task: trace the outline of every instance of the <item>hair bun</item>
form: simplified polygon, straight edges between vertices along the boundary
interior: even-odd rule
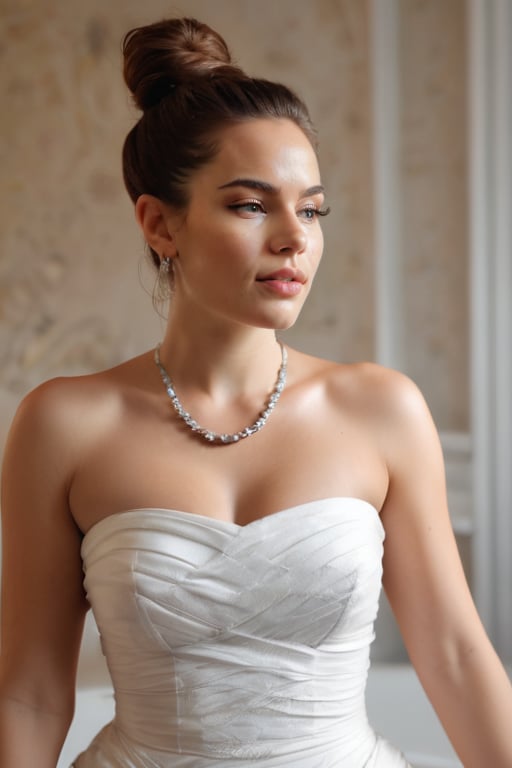
[[[230,52],[223,38],[208,26],[192,18],[166,20],[131,30],[125,37],[123,44],[124,66],[123,72],[125,81],[133,95],[136,105],[143,111],[153,107],[176,86],[198,78],[218,74],[243,76],[242,71],[232,64]]]

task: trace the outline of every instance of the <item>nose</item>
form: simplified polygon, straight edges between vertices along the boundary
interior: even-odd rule
[[[293,255],[305,251],[307,240],[306,235],[301,224],[294,213],[293,218],[290,216],[280,220],[273,233],[270,239],[270,247],[273,253],[283,255]]]

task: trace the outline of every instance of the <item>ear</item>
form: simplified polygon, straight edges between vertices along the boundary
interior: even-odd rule
[[[173,258],[176,254],[176,245],[172,234],[171,223],[171,214],[168,206],[159,199],[149,194],[141,194],[137,200],[135,206],[135,213],[136,219],[144,235],[145,239],[148,244],[161,258],[168,257]]]

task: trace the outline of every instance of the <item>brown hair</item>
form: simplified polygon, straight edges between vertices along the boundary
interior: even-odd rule
[[[224,126],[245,120],[261,118],[290,119],[302,130],[316,150],[316,133],[304,103],[286,86],[265,80],[248,77],[242,70],[233,64],[226,43],[220,35],[208,26],[192,18],[166,20],[132,30],[123,38],[124,79],[143,115],[128,134],[123,147],[123,172],[125,185],[134,203],[141,194],[148,193],[178,208],[185,208],[188,202],[186,184],[192,172],[213,158],[218,148],[217,135]],[[159,256],[151,250],[154,263],[159,266]]]

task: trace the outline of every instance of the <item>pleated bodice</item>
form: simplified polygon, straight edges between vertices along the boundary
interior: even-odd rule
[[[76,768],[197,768],[233,766],[368,767],[394,768],[407,765],[401,755],[372,731],[365,713],[365,688],[374,623],[380,595],[384,531],[377,511],[365,501],[342,497],[309,502],[260,519],[246,526],[173,510],[137,509],[113,515],[96,524],[83,539],[82,550],[87,594],[94,611],[115,690],[116,716],[75,763]]]

